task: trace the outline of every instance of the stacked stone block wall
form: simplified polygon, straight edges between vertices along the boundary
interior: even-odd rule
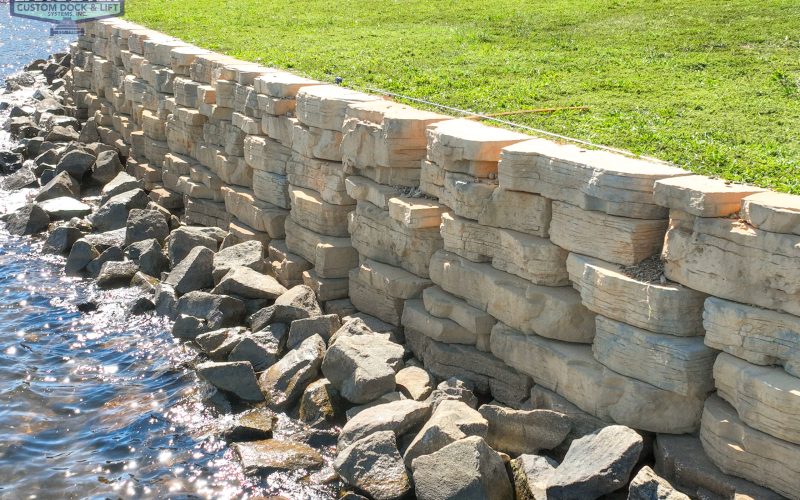
[[[722,471],[797,499],[800,492],[800,199],[699,176],[662,163],[568,145],[424,111],[373,96],[216,54],[119,19],[92,23],[73,46],[72,91],[81,115],[94,120],[102,140],[127,153],[127,171],[142,180],[154,201],[182,216],[184,222],[228,229],[230,243],[256,239],[267,245],[274,276],[287,287],[305,282],[331,310],[373,316],[404,334],[409,348],[436,376],[469,378],[479,391],[511,406],[555,407],[658,434],[666,450],[668,434],[698,434],[708,458]],[[660,472],[679,481],[674,458]]]

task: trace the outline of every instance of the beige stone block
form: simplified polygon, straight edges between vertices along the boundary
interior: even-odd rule
[[[387,185],[403,187],[418,187],[420,183],[420,176],[421,170],[418,168],[397,168],[375,167],[365,167],[358,169],[350,168],[346,169],[349,174],[359,175],[372,180],[377,183]]]
[[[399,196],[401,191],[395,187],[376,183],[370,179],[360,176],[348,176],[345,180],[346,193],[353,199],[357,201],[367,201],[384,210],[389,210],[389,199]]]
[[[289,252],[284,240],[272,240],[268,248],[269,260],[276,278],[283,286],[290,288],[304,282],[303,273],[308,270],[312,269],[313,264],[296,254]]]
[[[260,119],[260,111],[256,91],[250,86],[237,83],[234,95],[234,108],[235,112],[246,117],[255,117],[257,114]]]
[[[271,138],[276,140],[283,145],[289,148],[292,147],[294,124],[299,122],[297,119],[286,116],[277,116],[266,114],[262,116],[262,130]]]
[[[653,197],[654,181],[689,174],[684,170],[651,160],[637,159],[614,153],[598,150],[588,150],[575,145],[558,143],[543,139],[533,139],[504,148],[500,162],[498,179],[502,188],[540,194],[547,198],[568,203],[587,210],[596,210],[612,215],[645,219],[667,218],[667,210],[655,204]]]
[[[488,264],[475,263],[451,253],[439,250],[430,259],[430,279],[444,290],[465,300],[468,304],[485,312],[516,329],[528,334],[535,334],[564,341],[592,343],[595,329],[594,315],[581,304],[579,294],[570,287],[549,287],[537,285],[518,277],[493,268]]]
[[[800,378],[800,317],[725,300],[715,297],[708,297],[705,302],[705,308],[703,314],[703,324],[706,331],[705,342],[708,346],[728,353],[758,365],[782,365],[786,372]]]
[[[291,98],[286,98],[274,97],[263,94],[257,94],[257,101],[259,109],[264,113],[276,116],[286,115],[294,112],[296,105],[296,100]]]
[[[695,218],[692,232],[672,226],[667,233],[662,257],[665,262],[665,274],[668,278],[690,287],[718,297],[800,315],[800,268],[797,264],[800,258],[800,236],[761,231],[735,219]]]
[[[692,395],[703,396],[714,390],[712,370],[717,351],[705,346],[701,337],[678,337],[655,333],[597,315],[596,320],[596,332],[593,344],[594,357],[604,365],[618,373],[643,381],[660,388],[686,396]]]
[[[566,266],[567,252],[547,239],[515,231],[484,226],[463,218],[446,213],[441,216],[441,232],[444,242],[444,249],[475,262],[490,262],[494,268],[520,277],[539,285],[554,286],[564,286],[570,284]]]
[[[401,323],[404,327],[413,329],[436,341],[449,343],[475,345],[477,338],[476,334],[464,328],[457,323],[451,320],[434,316],[426,312],[422,299],[406,300],[402,315]]]
[[[286,175],[286,166],[291,157],[292,153],[291,149],[284,146],[277,141],[268,137],[253,135],[249,135],[244,140],[244,156],[246,163],[256,171],[262,171],[280,175]]]
[[[358,202],[355,212],[351,213],[349,228],[353,246],[363,256],[388,264],[400,267],[421,277],[428,278],[428,265],[432,254],[442,247],[442,241],[438,228],[412,229],[407,227],[395,220],[385,211],[366,201]]]
[[[203,184],[205,186],[212,192],[217,193],[221,193],[221,189],[225,184],[216,174],[206,167],[200,164],[192,164],[189,169],[190,171],[189,176],[191,181]]]
[[[228,212],[242,222],[256,230],[268,233],[270,237],[279,239],[284,237],[284,222],[287,218],[288,211],[256,199],[250,189],[236,186],[226,186],[221,189],[225,198],[225,206]]]
[[[144,146],[144,155],[152,166],[159,168],[163,166],[165,155],[169,153],[170,149],[167,142],[155,140],[150,138],[145,135]]]
[[[747,426],[738,416],[734,408],[717,396],[712,395],[706,402],[702,418],[700,437],[704,448],[709,457],[724,473],[738,476],[767,487],[789,498],[796,499],[800,497],[800,446],[774,437]]]
[[[765,191],[763,189],[752,186],[731,183],[731,182],[699,175],[688,175],[658,180],[655,182],[654,193],[655,204],[672,209],[677,209],[701,217],[724,217],[739,211],[742,199],[749,195]]]
[[[446,172],[443,190],[443,195],[439,201],[452,209],[455,214],[469,219],[478,220],[489,202],[497,185],[495,181],[481,180],[465,174]]]
[[[501,150],[507,146],[531,138],[523,134],[485,125],[475,121],[463,119],[441,121],[428,128],[428,158],[446,171],[463,173],[471,176],[484,178],[496,173]]]
[[[667,220],[635,219],[610,215],[602,212],[584,210],[576,206],[561,202],[553,202],[553,211],[550,229],[550,239],[556,244],[569,251],[624,265],[634,265],[657,253],[661,250],[668,224]]]
[[[372,288],[392,297],[403,299],[415,299],[421,297],[424,290],[434,284],[428,279],[422,278],[398,267],[385,264],[369,259],[364,259],[359,267],[351,271],[351,278],[356,272],[359,280],[367,284]]]
[[[184,196],[184,223],[191,225],[198,225],[210,227],[218,227],[226,231],[232,218],[222,207],[221,209],[217,203],[210,200],[195,199]]]
[[[311,158],[294,153],[287,165],[286,169],[288,182],[292,185],[319,192],[322,199],[328,203],[339,205],[351,205],[356,202],[346,192],[345,180],[346,176],[341,163]]]
[[[552,201],[539,195],[518,191],[513,191],[502,188],[496,188],[492,193],[491,199],[487,200],[477,219],[479,223],[485,226],[490,226],[514,230],[546,238],[549,234],[549,229],[552,213]]]
[[[216,87],[212,85],[206,85],[198,85],[197,92],[197,104],[216,104]]]
[[[440,226],[443,214],[447,211],[447,207],[428,199],[422,198],[414,198],[399,196],[389,199],[387,204],[390,217],[407,227],[414,229],[432,228]]]
[[[180,46],[178,47],[173,47],[170,51],[170,63],[172,70],[181,75],[189,76],[191,65],[198,56],[210,54],[208,50],[192,46]]]
[[[325,278],[342,278],[347,277],[350,270],[358,266],[358,254],[351,244],[349,238],[333,237],[320,234],[295,223],[290,216],[285,222],[286,236],[286,246],[290,251],[299,255],[313,264],[318,275]]]
[[[202,126],[207,122],[207,118],[199,112],[199,110],[193,108],[181,106],[176,106],[173,114],[176,120],[184,124],[194,126]]]
[[[194,127],[183,124],[174,119],[174,114],[167,120],[165,128],[166,134],[166,141],[169,147],[173,152],[187,156],[196,156],[198,144],[203,141],[203,131],[202,127]]]
[[[299,76],[289,72],[281,71],[276,71],[271,73],[262,75],[255,78],[254,83],[255,90],[259,93],[278,98],[293,99],[301,88],[314,85],[323,85],[324,83]]]
[[[716,382],[717,394],[735,408],[740,419],[749,426],[777,438],[796,444],[800,444],[800,378],[795,377],[776,367],[757,366],[725,353],[721,353],[714,364],[713,375]]]
[[[362,280],[358,269],[354,269],[350,272],[349,287],[349,297],[352,303],[359,311],[373,316],[385,322],[398,327],[401,323],[401,318],[405,300],[397,297],[393,297],[378,289],[371,286],[370,282]]]
[[[237,83],[235,81],[223,80],[218,80],[215,82],[216,100],[215,104],[218,106],[233,109],[234,105],[235,91]]]
[[[254,118],[238,112],[233,112],[231,120],[233,126],[241,130],[244,134],[261,135],[263,132],[260,118]]]
[[[252,187],[253,181],[253,172],[252,168],[248,166],[243,157],[229,155],[221,151],[215,155],[215,168],[214,170],[221,179],[228,184],[233,185],[247,187]]]
[[[316,158],[333,161],[341,161],[342,157],[340,150],[342,135],[339,131],[328,130],[307,126],[301,123],[296,123],[293,128],[292,145],[293,150],[306,157]]]
[[[349,278],[320,278],[314,269],[302,272],[303,284],[309,287],[315,292],[318,301],[324,302],[348,297],[349,289]]]
[[[748,196],[742,200],[741,209],[741,217],[753,226],[762,230],[780,233],[800,235],[800,196],[781,193],[765,192]]]
[[[315,232],[329,236],[344,237],[349,236],[348,227],[348,217],[355,207],[351,205],[337,205],[326,203],[318,192],[294,186],[289,186],[289,194],[291,201],[291,215],[294,222]]]
[[[580,292],[583,304],[589,309],[610,318],[658,333],[680,336],[703,336],[703,310],[706,294],[685,287],[676,283],[661,284],[638,281],[621,273],[618,265],[573,253],[567,259],[567,270],[574,287]]]
[[[491,336],[491,352],[510,366],[532,377],[535,383],[558,393],[583,410],[603,420],[647,431],[679,434],[694,432],[698,429],[705,396],[684,396],[617,373],[604,366],[593,357],[590,346],[552,340],[536,335],[525,335],[499,322],[493,329]]]
[[[161,141],[165,141],[167,140],[165,128],[166,123],[162,120],[154,113],[148,110],[144,110],[142,114],[142,130],[146,136],[154,140]]]
[[[423,160],[421,163],[420,178],[420,190],[424,193],[437,199],[443,198],[444,194],[445,171],[436,164],[427,160]]]
[[[184,176],[189,175],[191,166],[195,165],[198,163],[192,158],[174,153],[168,153],[164,158],[163,170],[166,171],[168,170],[172,173],[179,176]]]
[[[479,309],[472,307],[464,301],[444,291],[439,286],[432,286],[425,289],[422,294],[425,309],[434,316],[451,320],[455,322],[465,329],[473,333],[478,339],[485,338],[488,347],[488,339],[492,328],[497,320],[490,315]]]
[[[286,176],[266,171],[253,170],[253,187],[254,195],[260,200],[265,201],[281,208],[288,209],[291,207],[289,192],[289,185]]]
[[[297,102],[296,109],[296,116],[304,125],[342,132],[347,106],[352,103],[371,101],[381,99],[380,97],[371,95],[334,85],[316,85],[312,86],[304,86],[297,91],[296,98]]]

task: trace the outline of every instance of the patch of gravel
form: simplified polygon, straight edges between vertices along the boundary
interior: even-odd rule
[[[620,266],[620,272],[625,275],[636,280],[648,283],[658,283],[663,285],[667,283],[667,280],[663,273],[664,269],[664,264],[658,253],[635,265],[629,266]]]

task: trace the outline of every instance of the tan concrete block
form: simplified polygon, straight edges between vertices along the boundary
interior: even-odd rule
[[[358,266],[358,254],[352,246],[349,238],[333,237],[320,234],[296,224],[290,216],[285,222],[286,236],[286,246],[290,251],[299,255],[313,264],[318,275],[325,278],[342,278],[347,277],[350,270]]]
[[[497,166],[502,148],[518,142],[530,139],[530,136],[486,125],[475,121],[463,119],[443,121],[428,127],[428,159],[434,162],[446,171],[462,173],[476,177],[486,178],[497,172]]]
[[[292,153],[291,149],[284,146],[277,141],[268,137],[252,135],[245,137],[243,144],[244,148],[244,156],[246,163],[256,171],[262,171],[280,175],[286,175],[286,166],[291,157]]]
[[[764,189],[753,186],[742,185],[698,175],[687,175],[678,177],[656,180],[654,190],[654,200],[656,204],[668,208],[681,210],[700,217],[724,217],[739,211],[742,199],[749,195],[765,191]]]
[[[296,96],[297,102],[296,115],[299,120],[306,125],[341,132],[348,104],[382,99],[380,97],[371,95],[334,85],[316,85],[312,86],[304,86],[298,90]]]
[[[253,187],[254,195],[260,200],[265,201],[281,208],[288,209],[291,207],[291,203],[289,193],[289,185],[286,176],[265,171],[253,170]]]
[[[303,280],[303,284],[309,287],[315,292],[318,301],[324,302],[348,297],[349,289],[349,278],[321,278],[313,269],[302,272]]]
[[[548,237],[552,211],[552,201],[539,195],[518,191],[512,191],[502,188],[496,188],[492,193],[491,199],[487,200],[482,211],[478,214],[478,222],[483,225],[509,229],[542,237]]]
[[[743,219],[753,226],[762,230],[781,233],[800,235],[800,196],[771,192],[765,192],[748,196],[742,200],[741,213]]]
[[[324,83],[299,76],[289,72],[281,71],[276,71],[271,73],[259,76],[254,81],[255,90],[259,93],[278,98],[282,98],[293,99],[301,88],[313,85],[323,85]]]
[[[296,123],[293,128],[292,135],[292,148],[303,156],[333,161],[341,161],[342,157],[340,150],[342,139],[342,134],[338,131],[328,130],[307,126],[301,123]]]
[[[422,300],[416,299],[406,301],[403,311],[401,322],[404,327],[413,329],[436,341],[448,343],[475,345],[477,338],[476,334],[464,328],[457,323],[451,320],[434,316],[428,313],[425,309]]]
[[[367,201],[384,210],[389,210],[389,200],[394,197],[399,196],[401,192],[397,187],[380,184],[362,176],[348,176],[345,180],[346,193],[353,199],[357,201]]]
[[[348,217],[355,207],[351,205],[334,205],[325,202],[320,194],[315,191],[294,186],[289,186],[289,194],[291,201],[291,215],[294,222],[315,232],[329,236],[344,237],[349,236],[348,227]]]
[[[322,199],[328,203],[339,205],[351,205],[356,202],[346,192],[345,180],[346,176],[341,163],[311,158],[294,153],[287,165],[287,178],[290,184],[320,193]]]
[[[304,259],[300,256],[289,251],[284,240],[272,240],[269,245],[269,260],[276,278],[285,287],[290,288],[304,282],[303,275],[304,271],[312,269],[313,264]]]
[[[477,179],[469,175],[458,173],[446,172],[442,196],[439,201],[452,209],[455,214],[469,219],[478,220],[489,202],[497,186],[496,182]]]
[[[242,187],[232,186],[225,186],[221,188],[225,199],[225,206],[228,212],[242,222],[256,230],[268,233],[271,238],[279,239],[285,237],[284,222],[287,218],[288,211],[256,199],[251,190]]]
[[[464,301],[446,292],[437,286],[431,286],[423,291],[422,295],[425,308],[429,313],[436,317],[450,319],[471,332],[478,338],[485,338],[488,346],[488,339],[492,328],[498,320],[481,310],[471,306]]]
[[[447,211],[447,207],[428,199],[398,196],[389,199],[387,204],[390,217],[407,227],[413,229],[432,228],[440,226],[443,214]]]

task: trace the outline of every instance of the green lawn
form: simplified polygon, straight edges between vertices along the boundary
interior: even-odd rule
[[[734,1],[469,0],[453,1],[427,0],[127,0],[127,18],[204,47],[328,81],[339,75],[347,86],[358,88],[374,87],[484,113],[524,109],[585,105],[591,109],[510,117],[514,122],[667,160],[701,173],[800,194],[800,1]]]

